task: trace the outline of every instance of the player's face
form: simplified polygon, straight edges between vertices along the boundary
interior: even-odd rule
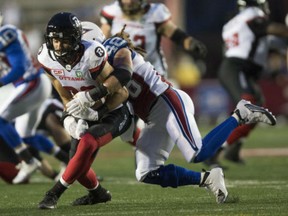
[[[137,0],[121,0],[121,7],[124,13],[128,15],[133,15],[140,11],[141,9],[141,1]]]
[[[57,55],[61,56],[66,53],[67,50],[71,50],[72,47],[71,46],[69,43],[69,40],[54,38],[52,40],[52,45],[53,43],[54,50]]]

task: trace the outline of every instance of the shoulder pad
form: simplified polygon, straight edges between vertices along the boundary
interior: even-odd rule
[[[161,23],[165,22],[171,18],[171,14],[169,10],[164,4],[160,3],[151,3],[151,5],[150,9],[147,14],[154,23]]]

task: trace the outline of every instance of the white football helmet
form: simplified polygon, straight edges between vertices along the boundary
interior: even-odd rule
[[[82,39],[85,40],[95,40],[101,43],[103,43],[105,40],[105,36],[102,31],[95,23],[87,21],[83,21],[81,22],[82,26]]]

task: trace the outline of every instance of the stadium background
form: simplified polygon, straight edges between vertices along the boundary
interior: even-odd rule
[[[181,51],[168,40],[163,39],[163,47],[166,54],[169,70],[169,75],[171,79],[175,79],[177,84],[184,90],[189,93],[195,102],[197,118],[201,119],[202,122],[214,122],[220,120],[228,115],[231,110],[231,103],[227,94],[219,84],[216,78],[218,69],[222,56],[222,49],[221,30],[223,25],[229,18],[237,8],[236,0],[164,0],[160,1],[155,0],[150,2],[161,2],[165,3],[172,13],[172,20],[178,25],[192,35],[201,40],[206,44],[209,52],[207,57],[204,62],[200,60],[194,61],[185,53]],[[61,11],[70,11],[74,13],[82,20],[90,20],[99,23],[99,15],[101,7],[106,4],[114,1],[112,0],[61,0],[38,1],[32,0],[0,0],[0,9],[4,14],[6,22],[17,25],[24,30],[27,35],[34,54],[36,55],[37,51],[43,40],[43,35],[46,24],[51,16],[55,13]],[[284,55],[274,52],[268,62],[267,73],[278,71],[284,75],[277,79],[273,79],[269,76],[263,76],[260,82],[264,92],[269,109],[286,122],[288,114],[288,92],[287,69]],[[284,23],[285,17],[288,12],[288,0],[270,0],[271,20]]]

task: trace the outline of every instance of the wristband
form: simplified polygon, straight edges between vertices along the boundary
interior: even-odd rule
[[[88,91],[89,98],[90,98],[94,101],[96,101],[108,95],[109,94],[108,89],[102,84],[100,84],[98,85],[94,88]]]

